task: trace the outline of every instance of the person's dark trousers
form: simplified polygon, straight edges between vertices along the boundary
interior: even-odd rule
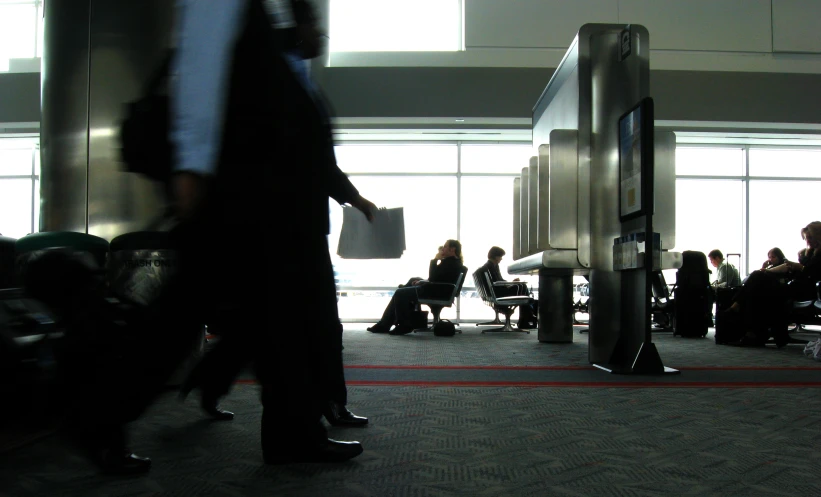
[[[419,287],[413,286],[411,287],[398,288],[395,292],[391,301],[393,305],[395,313],[395,322],[398,324],[410,324],[412,312],[418,299],[418,291]]]
[[[396,321],[396,306],[395,299],[396,293],[394,293],[386,307],[381,318],[378,323],[379,325],[383,325],[389,329]]]
[[[326,341],[331,332],[321,324],[296,327],[275,327],[260,335],[260,342],[254,346],[254,360],[257,376],[262,386],[263,413],[261,431],[263,453],[271,457],[280,452],[301,452],[327,440],[327,432],[320,420],[326,374],[341,373],[341,345],[335,355],[330,353]],[[294,298],[292,285],[275,285],[276,281],[292,282],[299,280],[309,281],[317,285],[317,292],[311,301],[318,303],[317,315],[333,312],[331,317],[320,317],[323,323],[331,321],[336,316],[336,294],[326,236],[300,235],[288,239],[304,239],[314,255],[309,265],[291,265],[285,269],[270,262],[267,302],[291,302]],[[327,370],[324,364],[326,358],[336,358]]]
[[[321,344],[322,383],[324,395],[323,400],[329,400],[337,402],[343,405],[347,405],[347,391],[344,374],[343,355],[343,327],[339,318],[336,290],[333,274],[333,268],[327,243],[327,236],[316,242],[317,247],[324,245],[325,250],[318,254],[317,261],[317,276],[315,280],[317,287],[316,302],[317,306],[316,311],[319,317],[319,321]]]

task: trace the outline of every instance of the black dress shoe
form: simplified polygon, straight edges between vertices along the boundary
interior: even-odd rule
[[[377,323],[372,326],[367,328],[367,330],[373,333],[388,333],[390,329],[390,326],[387,326],[380,323]]]
[[[201,406],[205,412],[211,416],[215,420],[222,421],[233,420],[235,415],[230,411],[220,409],[216,400],[210,399],[203,395]]]
[[[784,347],[790,342],[790,338],[787,332],[777,334],[773,339],[778,349],[780,349]]]
[[[108,450],[100,451],[95,458],[103,473],[111,475],[134,475],[143,474],[149,471],[151,466],[151,460],[137,455],[126,449],[120,450]]]
[[[323,407],[323,415],[328,422],[333,426],[352,427],[358,427],[368,425],[368,418],[355,415],[347,409],[345,405],[337,402],[329,401]]]
[[[389,331],[389,335],[405,335],[411,333],[414,329],[411,325],[407,324],[397,324],[393,329]]]
[[[343,462],[360,455],[363,451],[362,445],[357,441],[350,442],[327,439],[328,441],[296,450],[286,451],[274,454],[268,453],[264,455],[265,464],[315,463],[328,463]]]

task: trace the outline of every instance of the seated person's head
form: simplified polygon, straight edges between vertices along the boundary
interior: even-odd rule
[[[717,268],[720,266],[724,259],[723,253],[719,249],[715,249],[709,252],[708,257],[712,266]]]
[[[768,261],[772,266],[777,266],[782,264],[787,260],[782,250],[778,247],[774,247],[769,251],[767,255]]]
[[[445,258],[455,256],[462,259],[461,243],[458,240],[448,239],[443,246],[443,255]]]
[[[816,221],[809,224],[801,230],[802,237],[806,242],[808,249],[814,252],[821,248],[821,221]]]
[[[492,261],[496,264],[499,264],[506,252],[501,248],[496,246],[492,246],[488,253],[488,260]]]

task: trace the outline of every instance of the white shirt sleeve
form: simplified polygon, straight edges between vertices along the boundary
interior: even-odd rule
[[[171,114],[172,124],[171,138],[176,152],[175,171],[187,171],[210,175],[215,174],[220,150],[224,112],[228,89],[233,52],[237,39],[240,35],[248,4],[247,0],[179,0],[181,19],[178,24],[177,37],[178,46],[172,66]]]

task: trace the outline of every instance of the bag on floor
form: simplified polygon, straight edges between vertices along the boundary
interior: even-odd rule
[[[817,361],[821,361],[821,339],[816,340],[808,342],[805,346],[804,350],[804,354],[809,357]]]
[[[445,336],[449,337],[455,335],[455,325],[450,321],[446,319],[442,319],[436,323],[433,328],[434,334],[436,336]]]
[[[412,312],[410,322],[411,326],[415,329],[423,329],[427,328],[428,319],[429,311],[416,310]]]
[[[745,331],[742,316],[740,312],[724,311],[718,313],[716,317],[715,336],[715,344],[728,344],[736,342],[742,339],[745,335]]]

